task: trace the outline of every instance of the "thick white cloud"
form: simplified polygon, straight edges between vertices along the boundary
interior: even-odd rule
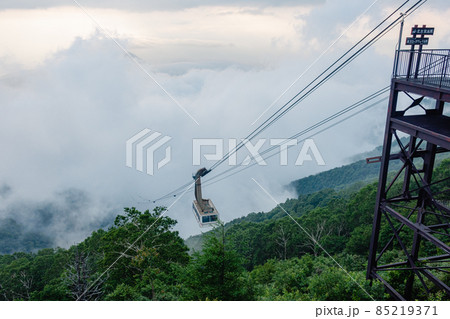
[[[166,12],[133,12],[108,9],[89,9],[90,13],[129,50],[172,96],[199,121],[199,127],[107,37],[96,31],[93,22],[76,8],[61,7],[42,10],[6,10],[0,12],[0,37],[5,45],[0,48],[0,93],[2,104],[0,123],[0,144],[4,155],[0,167],[0,217],[16,208],[19,201],[26,203],[24,211],[34,215],[33,203],[38,208],[51,201],[63,213],[67,211],[60,194],[76,188],[87,194],[89,206],[76,210],[87,224],[77,224],[72,233],[58,221],[55,227],[64,228],[58,235],[58,243],[66,244],[83,238],[96,221],[120,212],[121,207],[134,205],[141,209],[153,207],[148,201],[186,182],[198,167],[191,166],[192,138],[242,138],[252,130],[251,124],[370,3],[352,0],[349,8],[342,7],[341,1],[330,1],[314,8],[268,8],[251,11],[236,7],[208,7]],[[386,107],[382,105],[314,139],[328,166],[279,167],[277,157],[266,167],[257,167],[205,189],[205,195],[212,198],[226,221],[253,211],[267,210],[274,206],[250,178],[255,178],[269,188],[281,202],[289,195],[281,188],[293,179],[341,164],[353,154],[370,149],[381,143]],[[264,137],[283,138],[293,134],[389,83],[397,33],[393,32],[373,49],[369,50],[265,133]],[[172,137],[173,161],[152,177],[125,166],[125,141],[144,128],[156,130]],[[372,10],[279,101],[278,107],[302,87],[384,15],[381,2]],[[407,24],[420,23],[435,24],[437,34],[433,40],[441,46],[448,46],[448,29],[440,13],[449,10],[431,6],[422,8]],[[199,231],[191,212],[192,192],[175,204],[169,215],[179,220],[178,230],[185,236]]]
[[[144,200],[154,198],[186,182],[197,168],[192,166],[192,138],[243,138],[251,128],[250,123],[296,78],[291,69],[303,70],[306,63],[293,61],[271,69],[244,69],[232,67],[217,70],[193,69],[180,75],[153,74],[159,81],[199,122],[199,127],[170,99],[108,39],[95,36],[87,40],[78,39],[69,49],[60,52],[34,71],[23,71],[2,78],[0,88],[3,104],[3,115],[0,121],[0,143],[5,157],[0,168],[0,179],[12,188],[12,193],[3,204],[9,205],[23,199],[39,203],[53,199],[54,194],[71,187],[89,193],[95,204],[85,212],[104,220],[104,214],[111,215],[111,207],[117,207],[115,212],[119,213],[121,207],[135,205],[142,209],[153,206]],[[260,191],[252,181],[251,177],[268,184],[281,201],[289,197],[281,188],[295,177],[309,174],[322,168],[315,165],[300,167],[287,167],[279,167],[276,157],[267,168],[253,168],[238,176],[215,185],[205,190],[205,194],[215,199],[225,221],[255,210],[270,209],[274,203],[260,201]],[[144,127],[156,130],[172,137],[173,161],[152,177],[125,166],[125,141]],[[343,106],[348,99],[343,92],[353,89],[365,92],[373,90],[372,85],[354,87],[354,83],[345,84],[344,78],[328,87],[330,94],[316,97],[281,121],[278,126],[266,132],[265,137],[284,138]],[[356,137],[343,127],[338,140],[328,141],[335,133],[316,139],[329,168],[343,159],[334,155],[352,150],[354,144],[372,135],[367,132]],[[198,229],[190,211],[191,191],[187,196],[176,205],[169,215],[180,221],[179,228],[183,235],[195,233]],[[79,226],[81,234],[70,234],[71,238],[83,238],[87,229]],[[152,70],[151,65],[143,64],[147,69]],[[368,147],[379,142],[370,141]],[[158,204],[170,205],[170,201]],[[339,145],[336,150],[330,145]],[[94,224],[89,217],[89,226]],[[28,205],[27,212],[33,211]]]

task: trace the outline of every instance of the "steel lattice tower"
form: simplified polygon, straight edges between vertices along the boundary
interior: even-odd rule
[[[449,233],[450,221],[450,176],[432,176],[438,159],[450,149],[450,119],[448,112],[450,97],[450,50],[415,50],[413,46],[411,50],[397,50],[388,108],[380,173],[368,262],[367,278],[380,280],[395,299],[408,300],[440,291],[445,300],[450,298],[450,237]],[[392,248],[401,251],[401,255],[392,256]]]

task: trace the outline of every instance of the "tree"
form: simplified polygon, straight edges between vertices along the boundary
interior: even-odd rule
[[[286,232],[283,227],[283,225],[279,225],[278,231],[277,234],[276,242],[279,247],[278,251],[281,259],[286,260],[287,258],[287,249],[290,237],[290,235],[286,233]]]
[[[174,279],[173,264],[187,265],[189,261],[188,249],[177,232],[171,230],[176,223],[173,219],[163,215],[165,208],[157,207],[152,211],[141,212],[133,208],[125,208],[125,214],[117,216],[113,227],[103,234],[100,240],[101,244],[97,246],[99,251],[104,252],[104,256],[99,262],[100,266],[98,270],[101,273],[108,269],[109,278],[105,282],[106,293],[112,293],[121,284],[120,295],[130,287],[144,297],[152,300],[165,299],[163,288],[157,289],[156,282],[163,282],[169,285]]]
[[[308,293],[307,297],[311,300],[331,301],[342,300],[354,301],[367,300],[385,300],[384,289],[383,285],[379,281],[373,282],[372,287],[365,277],[364,271],[345,273],[343,270],[336,267],[331,267],[323,270],[320,274],[316,274],[309,278]]]
[[[15,253],[10,263],[4,265],[0,271],[0,293],[2,300],[30,300],[32,291],[33,291],[35,283],[35,279],[32,273],[31,268],[33,258],[33,254]]]
[[[60,248],[56,249],[41,249],[34,257],[31,264],[31,270],[35,280],[34,292],[31,297],[32,300],[70,300],[66,285],[62,282],[62,277],[70,258],[70,254],[67,250]]]
[[[371,233],[372,229],[372,225],[368,224],[364,224],[356,227],[351,233],[351,235],[346,244],[345,250],[349,253],[364,255],[367,255],[368,250],[369,246]]]
[[[321,249],[323,238],[327,236],[331,233],[331,229],[327,228],[325,219],[316,224],[308,230],[307,230],[309,235],[306,236],[305,244],[304,242],[303,245],[304,247],[308,248],[309,251],[313,252],[314,256],[317,257],[319,253],[322,249]]]
[[[126,301],[135,300],[133,301],[141,300],[145,300],[136,290],[134,287],[129,286],[125,284],[119,284],[112,293],[108,294],[105,298],[105,300],[110,301]]]
[[[272,259],[268,261],[263,265],[257,266],[250,274],[251,278],[257,293],[257,300],[301,300],[306,288],[308,284],[308,278],[311,274],[313,266],[313,258],[309,255],[304,255],[300,259],[295,257],[287,260],[278,260]]]
[[[242,265],[242,258],[234,251],[230,249],[226,243],[225,229],[222,223],[210,234],[208,234],[203,247],[202,253],[194,253],[193,259],[188,269],[186,279],[186,283],[190,289],[190,295],[188,299],[199,300],[242,300],[248,298],[244,273],[244,269]]]
[[[82,252],[78,247],[75,247],[72,260],[68,265],[66,273],[64,275],[64,280],[73,299],[82,301],[93,300],[97,300],[103,295],[102,285],[106,279],[105,277],[99,278],[95,278],[89,253]]]

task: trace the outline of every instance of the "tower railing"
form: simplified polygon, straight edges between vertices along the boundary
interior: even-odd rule
[[[402,79],[409,81],[440,88],[450,88],[450,50],[401,50],[396,52],[396,63],[394,67],[393,78]]]

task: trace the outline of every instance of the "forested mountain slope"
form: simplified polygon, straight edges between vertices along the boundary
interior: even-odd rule
[[[354,162],[313,175],[293,181],[287,187],[294,190],[298,195],[305,194],[310,194],[325,189],[334,189],[338,190],[345,189],[349,189],[356,190],[368,184],[377,181],[379,176],[380,163],[366,164],[366,158],[380,156],[382,153],[382,147],[380,146],[369,152],[357,155],[353,157]],[[400,169],[403,163],[398,160],[390,162],[390,171]],[[438,154],[436,160],[437,166],[443,159],[448,158],[448,154]],[[395,142],[393,145],[393,152],[398,151],[398,146]],[[406,139],[401,139],[403,144],[407,143]]]
[[[380,283],[375,280],[372,285],[365,279],[365,274],[377,183],[372,183],[355,192],[330,190],[324,190],[311,194],[300,195],[298,199],[291,199],[267,213],[256,213],[217,227],[202,237],[202,249],[189,255],[185,242],[173,228],[177,221],[162,215],[164,208],[141,212],[133,208],[127,208],[122,215],[117,216],[113,225],[108,229],[95,231],[82,242],[67,249],[44,249],[34,253],[17,253],[0,256],[0,300],[373,300],[384,300],[389,299]],[[394,245],[383,255],[382,262],[400,262],[404,256],[400,246]],[[430,295],[415,289],[413,298],[419,300],[439,300],[447,297],[432,290]],[[435,176],[440,179],[450,177],[450,160],[446,159],[435,170]],[[406,278],[393,271],[388,280],[403,285]],[[449,192],[441,192],[438,196],[440,201],[448,203],[450,198]],[[450,282],[450,273],[440,272],[437,277],[444,282]],[[389,225],[383,223],[380,232],[381,236],[389,236]],[[394,184],[393,191],[401,191],[401,185]],[[406,237],[403,244],[410,245],[411,237]],[[442,187],[450,188],[450,179]]]

